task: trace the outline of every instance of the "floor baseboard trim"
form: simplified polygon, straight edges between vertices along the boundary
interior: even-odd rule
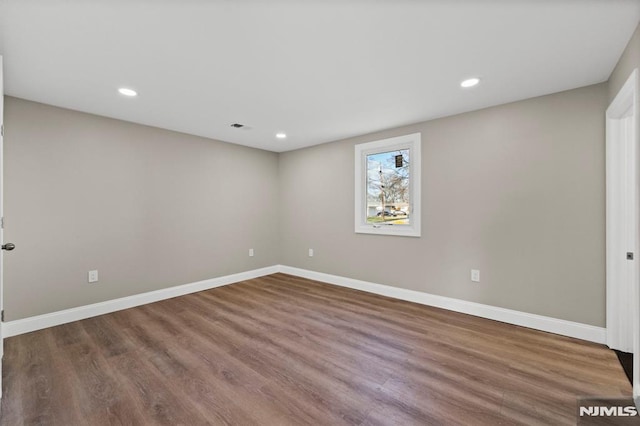
[[[171,298],[210,289],[275,273],[279,271],[279,266],[276,265],[201,281],[167,288],[139,294],[55,312],[2,323],[2,329],[3,337],[10,337],[50,327],[109,313]]]
[[[5,338],[121,310],[251,279],[279,272],[390,297],[476,316],[543,331],[603,344],[606,342],[606,329],[590,325],[528,313],[400,288],[298,268],[281,265],[267,267],[149,292],[50,313],[2,323],[2,333]]]
[[[349,288],[360,290],[385,296],[440,308],[534,329],[603,344],[606,342],[606,329],[601,327],[508,309],[421,292],[384,285],[282,265],[279,265],[279,272]]]

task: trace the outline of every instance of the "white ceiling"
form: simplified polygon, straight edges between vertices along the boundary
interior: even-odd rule
[[[173,0],[0,0],[0,53],[4,56],[5,90],[8,95],[82,111],[279,152],[606,81],[640,19],[640,1],[634,0],[387,0]],[[480,75],[482,84],[472,89],[460,89],[461,79]],[[140,96],[131,100],[116,92],[122,86],[135,88]],[[245,123],[250,129],[232,129],[230,123]],[[287,132],[287,140],[275,139],[278,131]]]

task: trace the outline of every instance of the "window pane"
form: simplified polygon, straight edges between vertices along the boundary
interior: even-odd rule
[[[409,166],[410,158],[410,149],[399,150],[372,154],[367,155],[367,193],[366,208],[367,223],[379,223],[383,222],[406,225],[410,224],[409,210],[410,202],[410,170]]]

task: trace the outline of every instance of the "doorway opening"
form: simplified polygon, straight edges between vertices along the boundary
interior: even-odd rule
[[[633,353],[633,394],[636,405],[640,404],[640,262],[639,256],[640,184],[639,177],[640,160],[639,125],[640,109],[638,103],[638,70],[635,69],[606,111],[606,283],[606,298],[607,344],[611,349]]]

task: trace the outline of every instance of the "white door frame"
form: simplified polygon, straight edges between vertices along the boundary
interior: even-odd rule
[[[4,100],[3,73],[3,59],[1,54],[0,56],[0,140],[0,245],[3,244],[3,189],[3,170],[4,152],[3,146],[4,125],[3,104]],[[0,317],[0,399],[2,396],[2,363],[4,351],[4,333],[2,329],[4,325],[3,310],[4,309],[3,298],[4,293],[3,284],[4,267],[3,260],[3,250],[0,249],[0,312],[2,312],[2,317]]]
[[[3,72],[3,59],[0,54],[0,139],[0,245],[3,244],[3,170],[4,152],[3,148],[4,122],[3,105],[4,101]],[[3,302],[3,294],[4,296],[3,283],[4,268],[3,261],[3,250],[0,250],[0,312],[2,312],[2,317],[0,317],[0,399],[2,396],[2,362],[4,351],[4,334],[2,328],[4,324],[3,311],[4,307]]]
[[[607,343],[610,348],[634,353],[633,395],[637,405],[640,401],[640,285],[639,254],[640,184],[639,180],[640,160],[640,108],[638,96],[638,86],[639,72],[635,69],[608,108],[606,112],[606,299]],[[633,253],[633,259],[627,259],[627,253]]]

